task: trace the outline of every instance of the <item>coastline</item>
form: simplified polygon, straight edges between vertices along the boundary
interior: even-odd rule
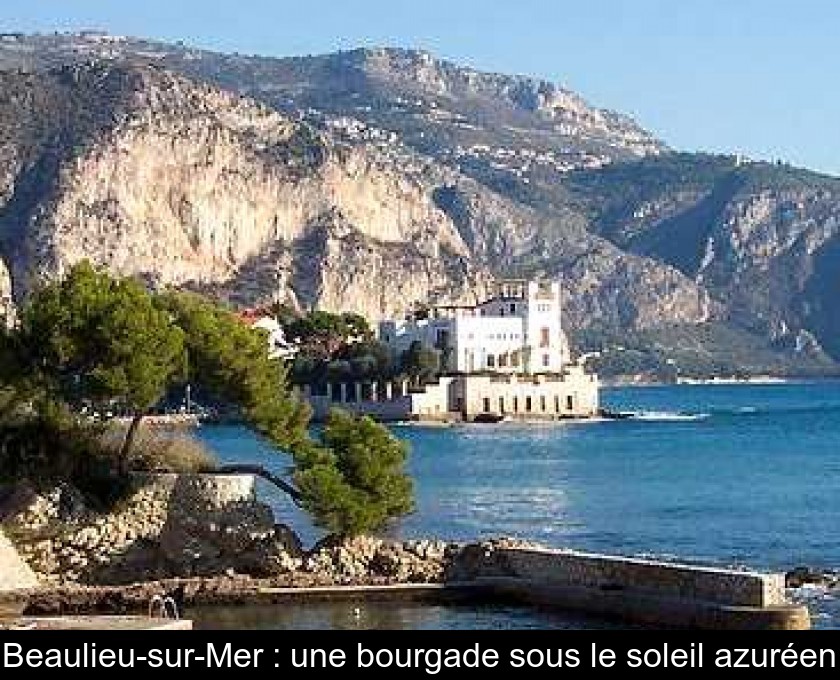
[[[24,616],[37,627],[37,617],[140,613],[148,606],[149,616],[155,599],[171,600],[176,620],[182,613],[189,619],[201,607],[310,604],[318,602],[344,602],[352,604],[410,602],[429,605],[499,603],[612,618],[644,626],[711,629],[802,630],[811,628],[810,615],[806,606],[789,600],[786,588],[787,575],[673,563],[555,549],[498,541],[464,545],[434,580],[365,574],[355,576],[293,573],[267,578],[231,574],[201,578],[169,579],[118,586],[89,586],[66,583],[31,594]],[[607,577],[611,588],[603,586]]]
[[[757,386],[790,385],[833,383],[840,382],[840,376],[795,376],[787,377],[765,376],[752,376],[747,378],[727,377],[697,378],[681,378],[674,382],[642,379],[622,378],[600,378],[601,388],[614,388],[637,387],[641,388],[650,387],[699,386]]]

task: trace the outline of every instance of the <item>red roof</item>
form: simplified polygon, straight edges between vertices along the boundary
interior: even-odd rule
[[[244,309],[237,312],[237,317],[245,323],[251,325],[267,315],[266,310],[256,308],[254,309]]]

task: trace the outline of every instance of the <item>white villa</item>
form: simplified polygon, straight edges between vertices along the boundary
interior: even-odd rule
[[[591,417],[600,414],[597,376],[586,372],[582,363],[572,361],[568,342],[561,323],[561,287],[558,281],[505,280],[500,282],[493,297],[474,306],[439,307],[402,321],[382,321],[379,327],[379,339],[390,347],[396,359],[416,342],[439,353],[441,368],[438,381],[413,389],[406,381],[332,383],[314,393],[310,387],[303,390],[318,417],[323,417],[333,405],[367,414],[382,420],[411,420],[558,419]]]
[[[442,372],[467,374],[487,372],[509,374],[561,373],[570,362],[569,346],[561,325],[561,287],[558,281],[545,282],[508,280],[497,284],[496,296],[475,306],[441,307],[431,311],[428,318],[400,321],[385,321],[379,324],[379,338],[398,355],[409,348],[415,340],[442,353]]]

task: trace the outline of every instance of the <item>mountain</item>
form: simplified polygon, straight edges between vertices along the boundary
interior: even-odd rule
[[[246,306],[287,298],[302,305],[359,311],[374,319],[403,312],[418,304],[478,299],[493,275],[562,275],[567,292],[565,307],[580,349],[602,348],[602,370],[663,375],[674,369],[697,375],[736,373],[825,374],[836,371],[840,347],[831,301],[837,290],[840,180],[801,170],[725,156],[676,153],[626,116],[595,108],[566,88],[532,78],[483,73],[410,50],[379,49],[283,59],[219,54],[177,45],[89,33],[77,35],[0,35],[0,253],[8,268],[13,296],[21,302],[37,277],[54,275],[84,256],[153,283],[194,287]]]
[[[427,299],[449,292],[454,296],[473,287],[475,270],[466,259],[467,251],[457,231],[420,188],[381,168],[362,150],[338,147],[312,129],[256,103],[156,68],[94,64],[34,73],[0,73],[3,174],[0,178],[0,251],[9,267],[14,298],[21,302],[37,278],[59,275],[71,264],[85,257],[121,273],[142,276],[153,285],[192,286],[249,306],[295,296],[333,308],[353,307],[372,316],[398,313],[403,299]],[[391,281],[388,291],[382,291],[381,280]]]

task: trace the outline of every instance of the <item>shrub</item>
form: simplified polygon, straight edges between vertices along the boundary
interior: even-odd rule
[[[37,489],[43,489],[60,482],[69,482],[96,505],[107,505],[119,498],[127,487],[127,480],[114,471],[112,455],[103,447],[101,426],[76,417],[65,409],[53,404],[48,406],[42,405],[38,410],[20,409],[4,413],[0,421],[0,483],[13,484],[26,479]]]
[[[159,431],[147,426],[141,428],[136,437],[128,464],[131,471],[183,473],[211,472],[217,468],[217,460],[204,444],[190,434],[170,429]],[[115,452],[123,440],[124,426],[112,428],[103,439],[103,444],[106,449]]]

